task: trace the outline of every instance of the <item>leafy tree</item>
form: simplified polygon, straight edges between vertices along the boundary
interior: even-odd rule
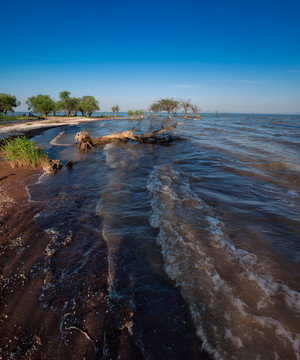
[[[180,100],[180,108],[181,106],[184,110],[185,117],[186,119],[188,111],[191,107],[191,104],[190,99],[186,100]]]
[[[128,110],[128,114],[127,112],[128,116],[134,116],[135,114],[136,113],[132,110]]]
[[[57,112],[58,112],[63,109],[63,105],[61,100],[60,100],[56,102],[55,103],[54,109],[53,111],[55,117],[56,113]]]
[[[157,104],[157,109],[159,109],[161,111],[167,111],[168,113],[168,117],[171,118],[171,112],[177,109],[179,105],[179,101],[175,100],[172,98],[168,99],[162,99],[158,101],[155,103],[153,104]],[[152,103],[151,107],[153,105]]]
[[[138,116],[139,115],[143,115],[144,114],[144,110],[142,109],[138,110],[136,110],[135,109],[134,114]]]
[[[195,104],[191,104],[190,107],[193,112],[195,118],[197,115],[197,114],[201,109],[199,105]]]
[[[49,95],[44,95],[38,94],[40,95],[30,97],[26,102],[27,105],[29,110],[31,109],[35,112],[40,114],[46,117],[51,111],[55,110],[55,102],[51,99]]]
[[[84,112],[86,112],[88,117],[90,117],[93,112],[99,110],[100,110],[98,101],[92,96],[83,96],[80,103],[80,109]]]
[[[116,106],[111,107],[113,113],[115,114],[115,112],[118,117],[119,108],[119,105],[114,105]]]
[[[64,114],[65,117],[67,114],[67,106],[68,108],[67,104],[70,97],[70,94],[72,94],[68,91],[62,91],[59,93],[59,97],[61,102],[61,110],[63,110]]]
[[[156,103],[154,103],[150,105],[148,110],[150,111],[148,112],[153,112],[154,117],[156,113],[160,111],[161,107],[160,108],[160,104],[159,104],[155,102]]]
[[[21,103],[16,98],[16,96],[11,95],[3,93],[0,93],[0,113],[4,113],[6,115],[8,111],[13,112],[14,112],[14,108],[20,105]]]

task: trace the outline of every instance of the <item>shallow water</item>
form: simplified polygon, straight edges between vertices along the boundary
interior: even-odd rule
[[[137,342],[146,355],[149,326],[156,333],[155,323],[161,324],[161,314],[156,308],[159,302],[170,301],[172,296],[168,296],[168,281],[178,287],[189,309],[198,335],[204,343],[204,347],[217,359],[299,359],[300,333],[300,224],[299,220],[300,200],[300,117],[284,115],[231,115],[217,118],[206,114],[202,120],[187,120],[178,129],[181,140],[169,146],[130,143],[126,144],[113,143],[86,154],[81,153],[73,144],[76,132],[84,128],[94,136],[131,129],[136,122],[124,120],[91,123],[62,129],[52,129],[33,139],[45,146],[51,158],[59,158],[65,163],[71,159],[75,162],[72,170],[64,169],[56,175],[43,175],[37,183],[29,187],[31,201],[45,201],[44,209],[36,217],[37,225],[57,237],[77,236],[79,240],[61,268],[61,278],[70,282],[75,272],[83,272],[99,241],[105,240],[108,248],[108,277],[111,296],[124,299],[134,308],[148,301],[151,306],[152,318],[145,328],[145,318],[136,316],[131,326]]]

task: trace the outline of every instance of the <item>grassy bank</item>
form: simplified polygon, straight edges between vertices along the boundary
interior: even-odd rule
[[[29,166],[35,167],[39,165],[48,158],[47,153],[37,146],[35,142],[29,140],[24,137],[18,137],[11,139],[3,141],[3,145],[1,149],[1,154],[3,159],[9,163],[12,167]]]

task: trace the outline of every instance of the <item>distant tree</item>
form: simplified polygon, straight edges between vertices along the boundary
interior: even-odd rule
[[[38,94],[40,95],[30,97],[26,102],[26,105],[27,103],[29,111],[31,108],[34,112],[39,113],[44,116],[47,116],[51,111],[55,110],[55,102],[51,99],[49,95],[44,95]]]
[[[8,111],[13,112],[14,112],[14,108],[20,105],[21,103],[16,98],[16,96],[11,95],[3,93],[0,93],[0,113],[4,113],[6,115]]]
[[[190,104],[190,107],[193,112],[194,116],[195,117],[196,117],[198,112],[202,110],[201,109],[199,105],[195,104]]]
[[[90,117],[94,111],[100,110],[98,101],[92,96],[83,96],[80,102],[80,109],[86,113],[88,117]]]
[[[162,99],[158,101],[157,102],[158,106],[159,104],[159,109],[162,111],[167,111],[168,113],[168,117],[171,118],[171,112],[178,108],[179,102],[180,101],[175,100],[172,98],[168,99]]]
[[[129,115],[127,116],[134,116],[135,114],[136,113],[132,110],[128,110],[127,114]]]
[[[186,119],[188,111],[191,107],[191,103],[189,98],[188,100],[180,100],[180,104],[181,108],[183,108],[184,112],[184,116]]]
[[[68,102],[71,93],[68,91],[62,91],[59,93],[59,97],[61,102],[61,110],[63,110],[65,116],[67,115],[68,107]]]
[[[56,116],[56,113],[62,110],[63,106],[62,105],[62,101],[58,100],[60,101],[55,102],[54,108],[53,111],[54,116]]]
[[[136,110],[134,111],[134,115],[139,116],[139,115],[143,115],[144,114],[144,110],[142,109],[138,110]]]
[[[153,112],[154,117],[156,113],[160,111],[161,108],[159,103],[155,102],[150,105],[148,110],[150,111],[148,112]]]
[[[112,111],[114,114],[115,116],[115,112],[118,117],[119,107],[119,105],[116,105],[111,107]]]
[[[77,116],[77,112],[80,111],[80,104],[82,99],[80,98],[73,98],[74,102],[75,102],[74,107],[74,116]]]

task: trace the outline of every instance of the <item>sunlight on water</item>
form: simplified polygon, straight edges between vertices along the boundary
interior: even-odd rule
[[[44,176],[28,189],[32,201],[43,201],[45,206],[36,219],[38,225],[54,234],[74,234],[73,252],[68,258],[62,272],[66,282],[70,271],[83,271],[100,238],[105,240],[108,251],[108,279],[111,292],[116,296],[125,298],[136,307],[134,294],[137,289],[150,289],[155,282],[157,297],[161,291],[161,305],[163,309],[163,290],[158,288],[156,277],[170,279],[179,289],[188,307],[198,335],[209,352],[219,359],[300,359],[299,349],[300,339],[299,323],[300,311],[300,226],[299,222],[300,204],[300,169],[299,160],[300,118],[295,116],[269,115],[263,118],[250,115],[230,115],[226,117],[209,115],[198,121],[188,120],[177,130],[183,140],[166,147],[144,144],[109,144],[90,153],[80,153],[71,140],[82,127],[97,136],[130,129],[137,124],[127,120],[93,123],[63,129],[52,129],[34,139],[45,146],[51,157],[75,161],[72,170],[63,169],[57,176]],[[140,346],[144,348],[142,317],[137,316],[131,329]]]

